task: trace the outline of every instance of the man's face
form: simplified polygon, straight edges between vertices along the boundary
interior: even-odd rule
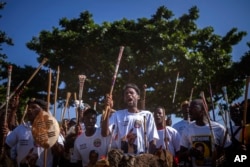
[[[161,108],[157,108],[154,112],[154,117],[156,124],[161,124],[163,121],[164,119],[165,121],[163,111]]]
[[[128,107],[132,107],[137,106],[137,103],[139,99],[139,96],[135,90],[136,89],[131,88],[127,88],[124,92],[124,101],[127,105]]]
[[[38,104],[32,103],[28,105],[26,116],[28,119],[29,122],[30,120],[31,124],[39,113],[40,111],[44,111],[43,110]]]
[[[97,120],[96,116],[97,118],[96,114],[88,113],[90,114],[84,115],[83,120],[84,125],[86,129],[87,131],[87,129],[91,129],[94,128]]]
[[[191,121],[199,119],[202,115],[202,108],[199,104],[195,103],[191,103],[189,108],[190,118]]]

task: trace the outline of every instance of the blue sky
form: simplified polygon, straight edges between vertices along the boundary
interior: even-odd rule
[[[176,18],[183,14],[187,13],[190,8],[195,5],[200,9],[200,16],[196,23],[200,29],[209,26],[214,27],[215,33],[221,35],[225,35],[231,28],[236,27],[241,31],[246,31],[250,33],[250,26],[249,18],[250,14],[250,0],[167,0],[42,0],[38,1],[34,0],[6,0],[7,4],[4,9],[0,11],[2,18],[0,18],[0,29],[6,32],[8,36],[13,39],[15,46],[9,46],[3,45],[3,52],[6,53],[10,62],[17,64],[21,66],[26,65],[37,66],[38,64],[36,60],[37,56],[35,52],[27,49],[25,44],[32,39],[33,36],[38,36],[41,30],[52,30],[52,27],[59,27],[58,23],[62,17],[73,18],[78,18],[81,12],[87,10],[93,14],[94,21],[99,24],[105,21],[110,21],[110,22],[124,18],[133,19],[144,17],[150,18],[156,11],[158,7],[164,5],[174,13]],[[250,34],[247,37],[243,39],[241,43],[234,47],[233,52],[233,61],[239,61],[241,56],[248,50],[245,42],[250,41]]]
[[[188,12],[191,7],[195,5],[199,8],[200,16],[196,23],[200,29],[209,26],[214,27],[215,33],[224,36],[231,28],[236,27],[240,31],[247,31],[249,34],[243,39],[241,43],[234,47],[232,55],[234,61],[239,61],[241,56],[248,50],[246,42],[250,41],[250,23],[249,19],[250,13],[250,0],[167,0],[38,0],[5,0],[7,4],[4,9],[0,11],[1,18],[0,19],[0,29],[6,32],[8,36],[12,38],[14,42],[15,46],[9,46],[3,45],[3,51],[2,52],[7,54],[9,62],[22,66],[29,65],[36,67],[40,64],[36,60],[38,56],[34,51],[31,51],[26,48],[26,43],[31,40],[33,36],[38,36],[40,31],[45,30],[52,30],[52,27],[59,27],[58,23],[61,18],[65,17],[69,19],[78,18],[81,12],[88,10],[93,16],[94,22],[100,24],[105,21],[110,21],[110,22],[124,18],[136,20],[138,18],[145,17],[150,18],[156,11],[158,7],[163,5],[165,6],[174,13],[175,17],[178,17]]]

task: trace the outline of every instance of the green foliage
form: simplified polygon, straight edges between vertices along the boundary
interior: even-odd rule
[[[146,83],[150,89],[147,93],[147,101],[146,106],[150,109],[158,105],[165,106],[168,111],[172,112],[178,108],[181,101],[189,98],[191,89],[194,88],[194,96],[198,96],[201,90],[209,96],[209,89],[208,84],[212,85],[213,93],[218,101],[221,97],[221,87],[225,85],[232,87],[237,93],[230,92],[231,101],[240,96],[241,91],[238,88],[242,86],[243,78],[234,84],[231,84],[228,78],[222,77],[232,74],[232,45],[236,45],[247,34],[244,32],[238,32],[236,28],[231,29],[224,37],[214,34],[213,27],[206,27],[202,29],[197,28],[195,21],[199,18],[199,9],[195,6],[190,9],[188,14],[185,14],[179,18],[173,18],[173,13],[162,5],[151,18],[140,18],[136,20],[130,20],[124,19],[112,22],[105,22],[100,25],[95,24],[91,14],[87,11],[82,12],[79,18],[70,20],[63,18],[59,21],[60,28],[55,28],[51,31],[42,30],[39,37],[34,37],[31,41],[27,43],[28,48],[37,52],[40,60],[46,57],[50,60],[46,67],[56,69],[59,65],[61,70],[60,77],[61,82],[65,82],[65,87],[60,90],[60,96],[63,100],[67,92],[78,92],[78,74],[85,74],[87,78],[84,88],[84,92],[83,97],[84,101],[91,104],[96,100],[100,104],[105,94],[109,92],[117,58],[120,46],[125,46],[125,50],[121,62],[113,96],[115,97],[115,108],[123,107],[123,98],[121,95],[121,90],[123,85],[128,82],[133,82],[137,84],[141,87]],[[172,105],[175,84],[178,71],[179,75],[178,86],[176,94],[176,103]],[[233,80],[239,74],[234,72],[234,75],[229,78]]]

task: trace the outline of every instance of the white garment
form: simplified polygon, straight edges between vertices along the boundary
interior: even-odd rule
[[[80,160],[82,160],[82,165],[83,167],[87,166],[87,165],[89,161],[89,154],[91,150],[93,150],[97,151],[99,155],[98,159],[99,159],[103,156],[106,156],[107,153],[110,140],[110,137],[102,137],[100,128],[96,128],[96,132],[91,136],[86,136],[85,133],[83,133],[79,136],[77,137],[75,141],[74,146],[73,154],[71,158],[71,162],[76,162]]]
[[[183,120],[180,121],[174,124],[172,127],[177,130],[181,137],[183,131],[187,125],[188,126],[190,123],[188,121],[183,119]]]
[[[181,139],[180,145],[190,149],[191,147],[198,148],[195,146],[202,145],[203,149],[204,157],[204,161],[197,160],[193,158],[192,157],[192,162],[193,166],[211,167],[212,165],[212,152],[214,147],[212,139],[212,137],[209,125],[207,124],[204,126],[199,126],[194,122],[190,123],[184,130]],[[225,127],[218,123],[211,121],[211,126],[213,130],[214,138],[215,145],[222,146],[225,135],[226,137],[224,148],[225,148],[231,145],[231,141],[229,135],[227,134],[226,136],[226,131]],[[198,162],[200,162],[199,166]]]
[[[124,151],[124,153],[128,153],[137,154],[148,151],[149,150],[145,150],[144,137],[145,133],[148,143],[154,139],[158,140],[159,138],[154,119],[153,114],[149,111],[143,110],[137,113],[131,113],[126,109],[122,110],[119,110],[112,114],[109,121],[109,129],[111,132],[114,125],[114,134],[116,137],[115,141],[118,147]],[[133,147],[134,152],[128,152],[124,149],[124,142],[121,145],[122,138],[125,143],[127,146],[128,140],[124,138],[129,134],[129,132],[133,134],[134,138],[133,144],[134,145],[129,148]],[[144,129],[144,117],[146,120],[146,132]]]
[[[11,147],[16,147],[17,159],[18,166],[20,166],[20,161],[25,158],[31,149],[33,149],[33,153],[38,155],[38,158],[35,164],[41,167],[43,166],[44,156],[44,149],[36,144],[33,138],[31,130],[31,126],[28,124],[21,124],[13,130],[6,138],[6,144]],[[47,152],[47,167],[52,167],[53,163],[53,156],[51,152],[51,149],[48,149]],[[63,141],[61,137],[59,137],[58,142],[63,145]]]
[[[167,149],[174,157],[175,155],[175,153],[180,150],[180,139],[181,139],[179,134],[176,129],[173,128],[169,126],[166,126],[165,130],[163,129],[158,130],[158,134],[160,139],[156,141],[156,147],[158,148],[162,146],[163,149],[166,149],[166,143],[164,142],[164,138],[167,138]]]

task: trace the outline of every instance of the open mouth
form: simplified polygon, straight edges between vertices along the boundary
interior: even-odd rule
[[[132,98],[128,98],[127,101],[127,103],[132,104],[133,103],[133,99]]]

